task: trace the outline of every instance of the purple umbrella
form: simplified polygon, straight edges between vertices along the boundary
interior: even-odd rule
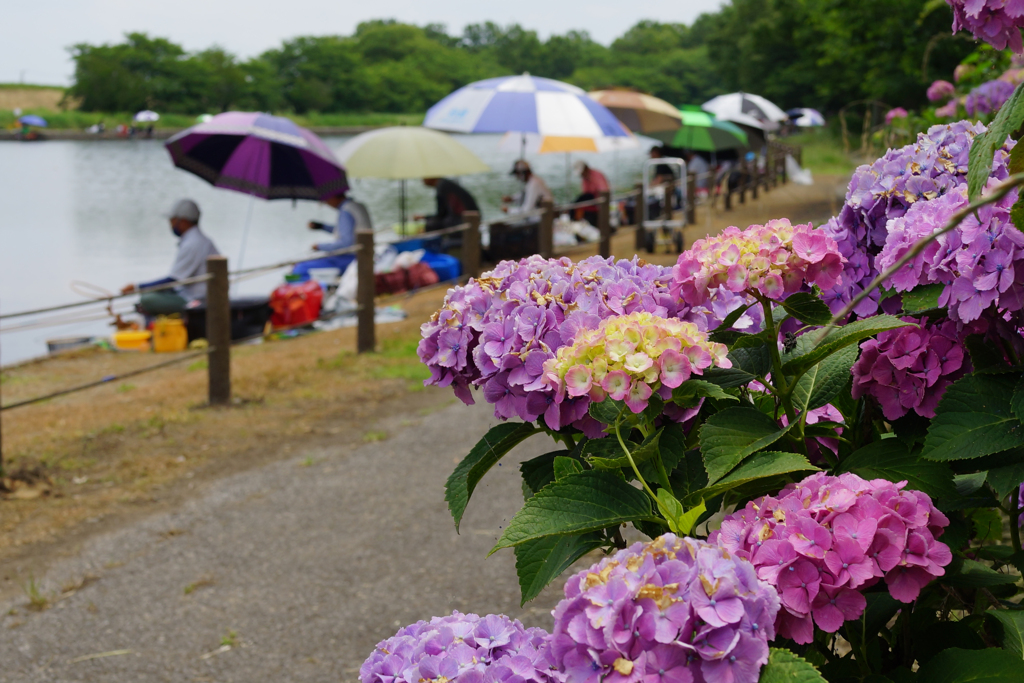
[[[175,165],[204,179],[216,186],[267,199],[305,199],[318,200],[331,196],[348,188],[345,171],[332,152],[316,135],[286,118],[255,112],[226,112],[176,134],[165,143]]]

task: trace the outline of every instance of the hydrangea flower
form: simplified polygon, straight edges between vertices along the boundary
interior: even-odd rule
[[[953,96],[955,92],[955,86],[948,81],[942,80],[936,80],[928,87],[926,95],[929,101],[934,102],[942,100],[947,100]]]
[[[814,230],[810,224],[792,225],[788,219],[776,219],[762,225],[753,225],[742,231],[735,227],[728,227],[718,235],[699,240],[680,256],[673,270],[673,289],[688,305],[703,305],[714,289],[722,287],[734,293],[759,294],[770,299],[779,300],[808,284],[815,284],[827,291],[839,283],[844,261],[835,240],[823,230]]]
[[[495,416],[504,419],[516,416],[531,422],[543,415],[549,427],[557,429],[571,424],[593,435],[600,435],[600,426],[587,415],[588,398],[575,397],[555,405],[555,390],[542,380],[544,362],[554,357],[560,347],[570,344],[579,330],[592,328],[605,318],[643,310],[666,318],[688,313],[669,292],[671,270],[635,259],[628,261],[592,257],[575,264],[566,258],[548,260],[534,255],[519,262],[505,261],[481,277],[449,291],[441,309],[421,327],[422,339],[417,350],[420,358],[432,371],[426,384],[453,387],[457,396],[469,405],[473,402],[470,386],[482,387],[485,399],[495,406]],[[708,315],[702,312],[693,315],[695,323],[706,328]]]
[[[553,612],[555,621],[551,641],[551,654],[560,680],[570,683],[755,683],[769,655],[768,642],[775,637],[774,625],[781,601],[775,589],[757,578],[751,563],[706,542],[666,534],[647,544],[638,543],[571,577],[564,586],[565,597]]]
[[[707,335],[693,323],[659,317],[647,312],[635,312],[631,314],[604,319],[595,330],[579,330],[571,346],[560,347],[555,358],[548,359],[544,365],[544,381],[555,389],[555,401],[552,410],[565,400],[588,396],[594,401],[602,401],[606,396],[616,400],[623,400],[634,413],[642,412],[655,391],[669,399],[672,390],[690,378],[691,374],[701,375],[704,369],[713,366],[727,368],[732,366],[726,356],[728,350],[725,345],[708,341]]]
[[[861,353],[852,370],[853,377],[852,394],[855,399],[869,394],[878,401],[887,420],[896,420],[911,410],[924,417],[934,418],[935,410],[947,387],[971,369],[970,362],[954,321],[948,320],[934,325],[925,318],[919,319],[907,317],[902,320],[918,325],[886,331],[860,345]]]
[[[975,88],[967,95],[964,103],[967,114],[972,117],[993,114],[1010,98],[1014,91],[1014,85],[1002,79],[994,79],[986,82]]]
[[[904,108],[900,107],[896,107],[889,110],[885,115],[884,120],[886,125],[891,125],[895,119],[906,119],[909,115],[908,111]]]
[[[1024,310],[1024,235],[1011,222],[1010,213],[1019,193],[1014,189],[997,202],[984,206],[967,218],[954,230],[940,236],[890,278],[889,283],[898,292],[909,291],[922,284],[945,284],[939,304],[948,308],[950,318],[961,323],[973,323],[990,307],[1002,314]],[[884,271],[905,255],[915,243],[945,226],[954,213],[968,205],[966,185],[961,185],[937,200],[915,204],[904,216],[890,221],[884,245],[876,260],[877,267]]]
[[[518,620],[514,621],[503,615],[480,616],[453,612],[450,616],[432,618],[430,622],[420,621],[401,629],[393,636],[379,643],[360,668],[360,683],[551,683],[547,644],[548,634],[541,628],[524,628]]]
[[[835,477],[818,472],[795,484],[790,484],[777,495],[759,498],[724,519],[720,529],[711,534],[708,541],[718,543],[725,551],[752,561],[758,577],[778,589],[782,605],[776,625],[780,634],[802,644],[812,642],[814,624],[826,632],[836,632],[845,621],[859,618],[867,604],[862,591],[884,579],[891,596],[902,602],[913,602],[925,584],[944,573],[943,567],[953,559],[949,547],[937,540],[949,522],[925,493],[905,489],[906,482],[894,483],[881,479],[868,481],[848,472]]]
[[[1000,51],[1008,47],[1018,54],[1024,51],[1020,31],[1021,26],[1024,26],[1024,4],[1018,0],[946,0],[952,9],[954,16],[952,28],[953,34],[963,29],[971,32],[976,39],[985,41]]]
[[[966,184],[969,150],[974,137],[986,130],[980,123],[960,122],[933,126],[914,143],[888,152],[872,164],[859,167],[851,179],[844,204],[838,216],[831,219],[823,228],[838,244],[841,253],[846,259],[840,284],[825,293],[825,299],[835,313],[841,310],[880,273],[873,261],[886,242],[888,222],[905,214],[912,205],[937,199],[958,186]],[[993,179],[1002,180],[1008,177],[1007,164],[1008,154],[1014,143],[1010,141],[996,152],[991,173]],[[854,311],[861,317],[876,314],[878,307],[878,293],[873,291],[871,297],[861,302]]]
[[[957,115],[959,100],[957,99],[952,99],[945,105],[936,108],[935,111],[936,116],[943,118],[952,118]]]

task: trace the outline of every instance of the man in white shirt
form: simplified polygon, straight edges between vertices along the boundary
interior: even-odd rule
[[[545,200],[553,201],[553,195],[544,180],[538,176],[534,175],[528,162],[524,160],[517,160],[514,165],[511,174],[524,183],[523,189],[514,196],[506,196],[502,198],[503,202],[512,203],[512,206],[501,207],[503,211],[512,214],[528,212],[540,208],[541,202]]]
[[[367,208],[361,203],[347,196],[346,191],[327,198],[322,201],[339,211],[334,227],[313,221],[309,222],[309,229],[327,231],[333,235],[334,239],[328,242],[317,243],[312,246],[313,251],[327,252],[352,247],[355,243],[355,234],[357,230],[373,230],[372,223]],[[310,268],[338,268],[342,274],[355,258],[355,254],[339,254],[297,263],[291,272],[306,275]]]
[[[126,294],[152,287],[181,281],[206,274],[206,259],[219,253],[215,245],[199,228],[200,209],[191,199],[182,199],[176,203],[168,216],[172,231],[179,239],[177,252],[169,276],[148,282],[127,284],[121,291]],[[140,297],[139,309],[148,316],[183,312],[191,300],[206,298],[207,282],[196,282],[145,294]]]

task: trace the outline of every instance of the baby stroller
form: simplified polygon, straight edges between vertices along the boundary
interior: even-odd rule
[[[638,228],[644,231],[644,245],[647,253],[656,253],[658,246],[665,246],[667,254],[672,247],[678,253],[682,253],[684,247],[683,228],[686,224],[685,217],[686,202],[692,200],[686,194],[686,163],[683,159],[669,157],[645,160],[643,168],[643,194],[640,204],[642,213]],[[675,182],[669,186],[655,187],[651,185],[655,168],[662,165],[679,168],[679,174]],[[679,203],[679,219],[673,218],[673,205],[678,197]],[[656,195],[663,188],[665,197],[660,201]]]

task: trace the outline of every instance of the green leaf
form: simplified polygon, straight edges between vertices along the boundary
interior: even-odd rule
[[[1024,452],[1017,448],[1018,462],[989,470],[987,477],[987,481],[994,491],[998,500],[1003,500],[1013,492],[1017,491],[1024,478]]]
[[[696,406],[700,398],[709,397],[718,400],[726,400],[737,401],[737,398],[725,392],[719,385],[699,379],[691,379],[684,382],[672,391],[672,402],[684,408]]]
[[[875,441],[855,451],[841,461],[837,472],[851,472],[866,479],[883,479],[894,482],[906,480],[909,488],[921,491],[934,498],[951,498],[956,496],[957,492],[953,482],[953,474],[949,467],[941,463],[925,460],[918,455],[911,453],[906,444],[898,439],[889,438]]]
[[[758,683],[827,683],[814,666],[788,649],[771,648],[768,662],[762,669]]]
[[[808,292],[798,292],[791,295],[780,303],[789,315],[808,325],[825,325],[829,323],[832,317],[830,309],[820,298]]]
[[[589,406],[588,411],[591,417],[604,424],[614,424],[625,408],[624,402],[608,398],[599,402],[591,402]]]
[[[946,285],[940,284],[929,284],[925,285],[920,285],[909,291],[902,293],[903,311],[908,314],[912,314],[934,309],[938,307],[938,299]]]
[[[541,455],[521,463],[519,467],[524,484],[529,491],[531,496],[539,491],[545,486],[555,480],[554,467],[554,458],[561,456],[569,456],[571,451],[561,450]]]
[[[623,453],[617,439],[613,436],[600,441],[608,441],[613,445],[606,451],[610,457],[589,457],[589,461],[595,469],[607,470],[631,467],[629,461]],[[639,446],[626,442],[634,462],[638,465],[649,460],[657,454],[659,441],[662,432],[660,428],[648,436]]]
[[[657,492],[657,502],[660,514],[665,518],[669,525],[670,530],[674,533],[686,535],[686,531],[680,531],[679,525],[679,521],[683,514],[683,509],[682,505],[668,489],[660,488]]]
[[[733,367],[729,368],[710,368],[704,371],[702,378],[723,388],[728,388],[744,386],[768,373],[770,369],[770,356],[766,345],[760,342],[758,346],[737,348],[732,349],[728,355]]]
[[[1018,658],[1024,659],[1024,611],[1016,610],[990,610],[985,614],[997,621],[1002,626],[1002,634],[1001,643],[1005,649],[1016,654]]]
[[[553,469],[556,481],[560,481],[566,477],[584,471],[582,463],[572,457],[562,456],[558,456],[554,458]]]
[[[820,468],[811,465],[802,454],[787,452],[762,451],[755,454],[741,464],[725,477],[698,493],[709,498],[720,493],[743,485],[755,480],[800,471],[816,471]]]
[[[727,315],[717,329],[725,330],[732,327],[737,321],[748,309],[757,304],[752,302],[752,303],[745,306],[741,306],[727,314]]]
[[[1017,201],[1012,205],[1010,213],[1010,217],[1012,224],[1020,230],[1024,230],[1024,197],[1019,197]]]
[[[1024,422],[1024,377],[1021,377],[1014,389],[1011,399],[1011,409],[1018,420]]]
[[[685,453],[684,459],[681,463],[670,475],[670,482],[676,496],[685,500],[690,495],[702,490],[707,486],[708,480],[701,455],[698,450]],[[663,451],[668,438],[668,432],[663,438]]]
[[[911,324],[889,315],[877,315],[834,328],[821,342],[815,345],[811,350],[784,363],[782,369],[787,375],[798,376],[802,374],[825,358],[840,350],[884,331],[906,326]],[[815,340],[820,333],[815,330],[809,333]]]
[[[1004,375],[968,375],[949,386],[939,404],[925,440],[923,455],[930,460],[944,461],[976,458],[1024,445],[1024,427],[1010,408],[1016,377]]]
[[[951,567],[947,568],[946,573],[940,580],[944,583],[955,587],[970,588],[989,587],[993,586],[1015,584],[1019,577],[998,572],[984,564],[970,559],[963,559],[958,571],[950,571]]]
[[[1018,86],[1009,100],[1005,102],[989,126],[987,131],[974,139],[969,153],[968,182],[969,200],[973,201],[978,198],[989,179],[995,152],[1005,144],[1008,136],[1018,139],[1017,132],[1024,121],[1024,99],[1021,86]]]
[[[759,450],[772,444],[788,432],[792,425],[780,428],[772,418],[753,408],[745,407],[732,407],[710,416],[700,430],[700,445],[710,482],[714,483],[726,475],[747,457]]]
[[[602,545],[601,535],[595,533],[578,535],[549,536],[529,541],[515,547],[516,568],[521,590],[521,606],[533,599],[551,582],[583,555]]]
[[[701,517],[707,510],[704,499],[701,499],[698,504],[679,516],[677,523],[678,533],[684,535],[688,535]]]
[[[537,431],[530,423],[504,423],[491,428],[454,470],[447,480],[445,498],[454,519],[457,531],[469,500],[476,486],[490,468],[517,445]]]
[[[1024,680],[1024,661],[1009,651],[993,648],[981,650],[969,650],[954,648],[940,653],[923,665],[918,672],[918,680],[924,683],[1019,683]]]
[[[1008,364],[1002,350],[991,340],[982,335],[966,335],[965,342],[971,361],[974,374],[999,374],[1011,372],[1017,370]]]
[[[642,491],[632,486],[611,472],[591,470],[572,475],[548,485],[527,501],[511,521],[491,553],[506,547],[512,547],[533,539],[551,535],[579,534],[596,531],[622,523],[640,519],[653,519],[650,498]]]
[[[829,403],[833,397],[841,391],[850,380],[850,371],[859,354],[859,347],[851,345],[826,358],[811,368],[800,377],[793,389],[792,398],[795,408],[801,413],[821,407]]]

